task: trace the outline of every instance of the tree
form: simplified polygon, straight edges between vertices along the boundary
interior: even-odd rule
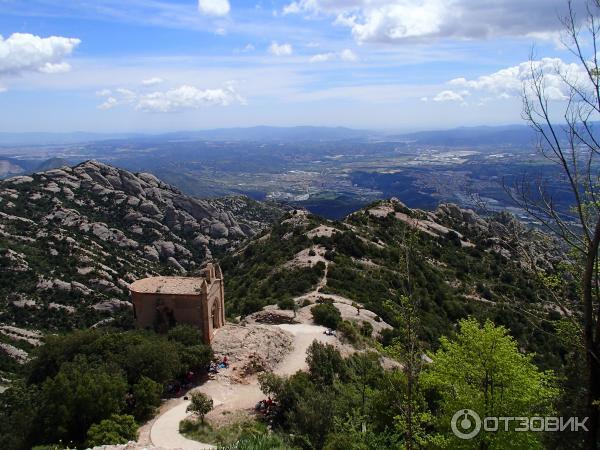
[[[160,406],[163,389],[162,385],[143,375],[138,382],[133,386],[132,391],[134,402],[133,410],[136,418],[139,420],[144,420],[153,416],[157,407]]]
[[[423,352],[419,337],[420,324],[418,314],[421,299],[414,293],[413,278],[414,262],[417,258],[415,253],[416,231],[406,227],[402,234],[402,240],[399,244],[400,248],[398,266],[398,271],[403,279],[403,294],[399,295],[395,304],[390,304],[389,308],[397,312],[396,319],[398,325],[399,337],[394,339],[391,346],[387,350],[388,354],[403,364],[406,378],[405,388],[399,398],[401,402],[400,413],[396,418],[396,427],[404,437],[407,449],[411,450],[419,445],[423,444],[423,424],[429,420],[429,412],[424,408],[419,389],[419,378],[422,368],[422,356]]]
[[[295,312],[295,308],[296,304],[293,298],[289,297],[285,297],[283,298],[277,302],[278,307],[283,310],[294,310]]]
[[[128,375],[128,379],[130,383],[134,383],[143,376],[150,378],[159,383],[164,383],[171,379],[181,372],[181,362],[178,353],[177,348],[174,344],[155,335],[151,334],[151,338],[140,340],[138,343],[128,346],[122,365],[125,369]]]
[[[103,419],[100,423],[92,425],[87,432],[87,447],[115,444],[124,444],[128,442],[137,440],[137,434],[138,426],[133,416],[113,414],[109,419]]]
[[[191,346],[185,346],[182,344],[178,344],[177,350],[181,364],[181,368],[180,373],[186,373],[189,371],[200,371],[205,369],[210,363],[213,360],[214,356],[212,348],[208,345],[204,344],[199,344]]]
[[[336,329],[339,323],[342,319],[341,314],[337,308],[333,304],[329,303],[324,303],[313,306],[311,309],[314,321],[318,324],[332,329]]]
[[[191,395],[191,402],[188,406],[186,410],[188,412],[192,412],[200,417],[202,424],[204,421],[205,415],[209,413],[213,408],[213,401],[207,394],[200,392],[193,392]]]
[[[586,437],[586,447],[592,449],[598,446],[600,416],[597,402],[600,396],[600,292],[597,288],[600,283],[598,256],[600,244],[600,185],[598,181],[598,157],[600,153],[600,144],[594,125],[600,118],[600,61],[597,51],[600,41],[600,0],[588,0],[585,17],[581,20],[577,15],[573,3],[568,0],[568,14],[562,20],[564,28],[563,43],[577,59],[578,69],[556,67],[549,69],[540,61],[530,60],[530,76],[523,89],[523,116],[539,136],[538,148],[540,153],[556,166],[563,180],[560,184],[566,187],[573,200],[573,211],[564,211],[557,207],[548,186],[554,180],[522,181],[512,191],[512,198],[533,217],[562,239],[574,252],[579,270],[578,280],[580,288],[578,314],[570,314],[562,296],[554,296],[555,303],[579,328],[586,359],[588,433]],[[557,92],[567,100],[563,103],[551,102]],[[564,126],[555,125],[553,119],[561,116],[566,122]],[[559,104],[560,112],[554,109]]]
[[[372,430],[364,430],[363,423],[363,416],[356,414],[343,419],[339,417],[335,417],[333,421],[333,430],[327,437],[326,443],[324,447],[325,450],[345,450],[349,449],[356,450],[389,449],[401,449],[402,447],[396,440],[394,436],[386,432],[375,432]]]
[[[190,325],[184,324],[179,324],[169,330],[167,335],[168,339],[182,344],[186,346],[192,346],[197,345],[202,343],[203,341],[202,335],[199,329]]]
[[[435,389],[440,396],[441,428],[446,430],[450,428],[451,419],[457,411],[468,409],[475,411],[481,418],[488,417],[526,417],[547,415],[551,412],[552,402],[558,395],[558,390],[554,386],[554,376],[548,372],[541,372],[532,362],[532,356],[520,353],[516,341],[509,335],[504,327],[497,327],[488,320],[482,327],[475,319],[465,319],[459,322],[459,333],[453,341],[444,337],[440,339],[441,348],[432,356],[433,362],[421,376],[424,385]],[[511,431],[519,424],[513,423],[509,431],[505,432],[503,426],[495,433],[479,433],[474,439],[465,441],[454,437],[448,432],[451,448],[533,448],[542,448],[540,433]]]
[[[22,381],[14,380],[6,391],[0,394],[0,448],[10,450],[30,449],[34,443],[32,440],[32,431],[37,428],[36,420],[39,401],[37,386],[27,386]]]
[[[56,442],[60,441],[80,443],[84,441],[88,429],[91,425],[109,417],[113,414],[121,412],[124,408],[127,389],[127,384],[123,376],[120,372],[106,366],[96,366],[89,363],[85,357],[79,356],[72,362],[64,363],[55,377],[46,379],[42,386],[40,396],[40,407],[37,419],[40,435],[37,442]]]
[[[333,346],[329,344],[324,344],[315,340],[307,349],[307,356],[306,360],[309,368],[309,372],[311,377],[318,386],[329,386],[333,384],[336,376],[343,372],[344,368],[344,361],[339,351]]]

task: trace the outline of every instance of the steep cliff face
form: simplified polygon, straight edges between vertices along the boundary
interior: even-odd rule
[[[278,208],[240,197],[205,200],[188,197],[175,188],[146,173],[135,174],[90,160],[73,168],[65,167],[25,176],[16,177],[0,182],[0,323],[48,331],[79,326],[90,326],[104,319],[118,317],[121,310],[129,308],[127,286],[134,280],[147,275],[192,272],[205,261],[234,249],[242,242],[267,226],[282,213]]]

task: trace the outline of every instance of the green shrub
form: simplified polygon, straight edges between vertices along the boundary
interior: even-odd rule
[[[191,412],[199,416],[203,424],[205,415],[213,409],[213,400],[207,394],[200,392],[193,392],[191,395],[191,402],[188,406],[186,411]]]
[[[286,298],[281,299],[277,304],[278,307],[283,310],[292,310],[296,307],[295,302],[292,298],[288,297],[284,297]]]
[[[337,308],[333,304],[327,303],[323,303],[314,306],[310,309],[315,323],[332,329],[336,329],[341,320],[341,314]]]
[[[359,341],[360,337],[358,331],[352,322],[344,320],[338,324],[337,330],[340,335],[339,337],[346,340],[351,344],[355,344]]]
[[[203,342],[202,334],[198,328],[186,324],[182,324],[174,327],[168,331],[168,339],[182,344],[188,346],[198,345]]]
[[[273,434],[262,434],[260,435],[256,435],[241,439],[234,444],[218,447],[219,450],[291,450],[292,448],[285,443],[281,437]]]
[[[138,420],[143,420],[152,417],[158,406],[160,406],[163,389],[162,385],[143,375],[138,382],[133,386],[132,391],[134,401],[134,405],[133,409],[135,416]]]
[[[137,431],[138,427],[133,417],[129,415],[120,415],[114,414],[108,419],[102,420],[99,424],[95,424],[90,427],[87,434],[87,446],[91,447],[103,445],[118,444],[124,444],[128,442],[137,440]]]
[[[367,337],[371,337],[371,336],[373,332],[373,327],[371,323],[366,321],[363,321],[360,327],[360,332],[363,336]]]

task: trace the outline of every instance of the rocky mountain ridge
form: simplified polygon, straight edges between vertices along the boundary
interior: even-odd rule
[[[396,199],[375,203],[350,215],[342,221],[331,221],[300,211],[286,214],[273,226],[222,260],[228,297],[228,313],[247,315],[273,304],[302,306],[324,300],[333,301],[336,306],[358,304],[376,314],[381,321],[398,328],[403,299],[410,290],[415,300],[422,329],[421,336],[426,343],[436,343],[440,335],[451,332],[453,324],[461,318],[472,316],[511,326],[524,347],[553,358],[550,349],[557,344],[548,342],[544,332],[533,331],[530,321],[536,320],[538,329],[561,317],[549,300],[540,273],[554,274],[565,256],[550,236],[521,224],[513,216],[502,214],[485,217],[452,204],[442,204],[434,211],[412,210]],[[389,340],[396,330],[382,330],[382,339]]]
[[[244,197],[202,200],[186,196],[177,189],[146,173],[136,174],[94,161],[89,161],[76,166],[50,170],[27,176],[14,177],[0,182],[0,344],[18,347],[26,352],[32,343],[11,337],[1,325],[27,330],[50,332],[97,325],[115,319],[129,321],[128,284],[135,280],[149,275],[194,273],[204,262],[238,247],[240,243],[262,230],[282,214],[282,210],[273,205],[256,202]]]

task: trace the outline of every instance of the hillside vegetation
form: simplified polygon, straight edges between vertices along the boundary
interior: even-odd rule
[[[128,300],[128,284],[145,276],[192,273],[206,261],[236,248],[240,243],[266,227],[283,213],[278,207],[241,197],[201,200],[186,196],[175,188],[146,173],[136,174],[90,160],[73,168],[66,167],[0,181],[0,370],[11,371],[17,364],[25,361],[29,352],[42,341],[44,334],[97,326],[112,321],[113,325],[128,329],[132,323],[131,305]]]
[[[506,325],[525,348],[539,353],[538,358],[546,365],[560,365],[557,340],[547,333],[562,316],[546,305],[547,291],[535,274],[539,269],[553,274],[564,257],[549,237],[538,231],[527,229],[509,214],[502,214],[486,219],[452,205],[442,205],[434,212],[411,210],[396,200],[375,204],[351,215],[343,221],[331,222],[301,211],[290,213],[270,229],[254,239],[239,251],[224,258],[222,264],[226,274],[227,311],[230,316],[249,314],[268,304],[275,304],[287,297],[303,301],[306,293],[313,291],[312,298],[335,296],[357,303],[374,312],[387,323],[397,327],[399,298],[410,289],[419,306],[419,318],[422,325],[421,338],[424,343],[435,345],[439,337],[450,332],[459,319],[469,316],[492,319],[496,324]],[[411,256],[410,265],[410,283],[401,262],[409,240]],[[394,332],[388,331],[381,338],[384,343],[391,340]]]

